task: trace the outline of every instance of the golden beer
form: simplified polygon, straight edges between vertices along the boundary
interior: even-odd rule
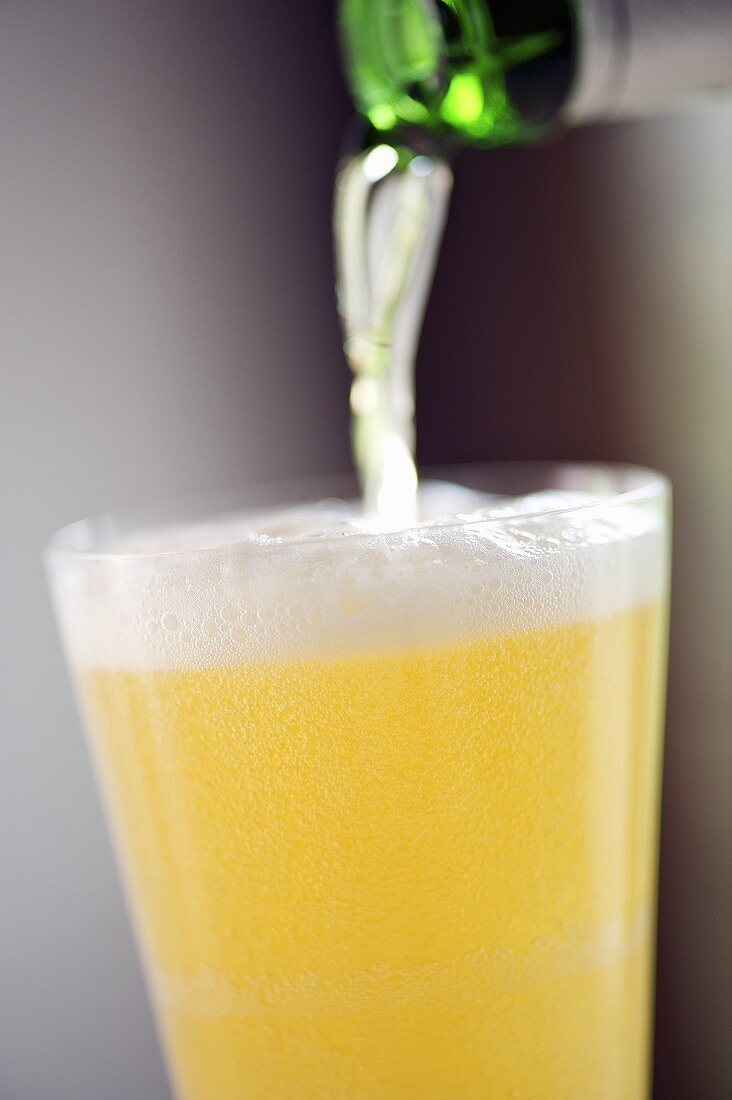
[[[648,1088],[658,786],[665,633],[665,538],[660,501],[644,499],[495,518],[495,513],[404,532],[301,536],[288,531],[248,544],[196,536],[178,554],[114,553],[96,562],[96,578],[75,579],[59,602],[133,909],[163,1040],[180,1100],[321,1100],[325,1098],[524,1098],[528,1100],[642,1100]],[[70,608],[93,590],[95,599],[70,623]]]

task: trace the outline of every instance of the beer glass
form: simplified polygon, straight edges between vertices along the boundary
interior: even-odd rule
[[[406,530],[378,529],[345,503],[354,487],[304,483],[73,524],[54,537],[47,559],[59,620],[85,719],[173,1085],[179,1100],[538,1098],[545,1100],[640,1100],[648,1091],[659,790],[668,590],[668,487],[662,476],[630,467],[517,464],[453,471],[423,488],[425,521]]]

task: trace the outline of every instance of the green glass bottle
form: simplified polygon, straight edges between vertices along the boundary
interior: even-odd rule
[[[685,94],[732,87],[732,0],[686,0],[682,4],[661,0],[340,0],[340,23],[346,73],[355,104],[376,131],[392,135],[411,128],[485,147],[530,140],[554,125],[641,114],[666,109]]]
[[[575,20],[571,0],[540,0],[528,4],[509,0],[343,0],[340,17],[346,71],[354,102],[376,131],[389,132],[411,127],[481,145],[499,145],[540,134],[556,115],[571,86],[573,75]]]

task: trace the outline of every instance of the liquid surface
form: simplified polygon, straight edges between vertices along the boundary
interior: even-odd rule
[[[68,562],[57,578],[56,594],[68,648],[76,665],[138,668],[234,664],[240,661],[328,655],[447,643],[603,616],[653,600],[663,588],[665,544],[662,518],[655,502],[608,500],[573,490],[550,490],[519,498],[488,495],[448,483],[425,483],[418,492],[419,524],[407,530],[382,529],[380,517],[347,502],[331,501],[268,512],[231,513],[180,526],[171,525],[109,536],[97,561]]]

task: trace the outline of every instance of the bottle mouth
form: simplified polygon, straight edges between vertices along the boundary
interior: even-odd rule
[[[573,0],[544,0],[538,15],[534,5],[519,5],[511,0],[341,0],[340,25],[346,75],[355,104],[374,130],[383,134],[418,129],[466,143],[495,146],[529,138],[557,116],[571,88],[575,24]]]

